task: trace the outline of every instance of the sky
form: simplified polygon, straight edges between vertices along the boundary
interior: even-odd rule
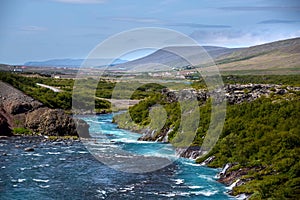
[[[300,37],[300,1],[296,0],[170,0],[144,0],[140,1],[134,0],[1,0],[0,5],[0,63],[13,64],[22,64],[28,61],[37,61],[66,58],[85,58],[93,48],[112,35],[135,28],[150,27],[158,27],[172,29],[187,35],[194,39],[201,45],[208,45],[230,47],[246,47],[289,38]],[[127,59],[133,59],[143,54],[138,53],[127,57]]]

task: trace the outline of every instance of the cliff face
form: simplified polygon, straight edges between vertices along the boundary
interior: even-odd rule
[[[270,84],[231,84],[224,86],[224,90],[226,101],[230,104],[239,104],[245,102],[250,102],[255,100],[263,96],[268,96],[272,94],[279,95],[288,94],[289,90],[296,91],[300,91],[300,87],[283,87],[282,85]],[[184,91],[179,94],[177,91],[172,91],[166,90],[162,92],[167,98],[167,102],[173,102],[178,101],[178,96],[182,97],[182,93],[184,93],[186,99],[192,98],[192,94],[196,97],[198,101],[205,102],[210,96],[219,97],[215,91],[199,90],[200,91],[195,90],[191,90],[184,92]]]
[[[33,133],[37,134],[48,135],[60,136],[67,135],[76,135],[81,131],[80,135],[88,135],[88,125],[82,120],[75,120],[60,109],[51,109],[46,107],[40,102],[26,95],[20,91],[7,84],[0,81],[0,135],[11,135],[12,129],[18,127],[30,129]],[[76,125],[78,127],[76,130]]]

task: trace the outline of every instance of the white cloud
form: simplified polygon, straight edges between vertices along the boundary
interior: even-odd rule
[[[200,45],[211,45],[215,46],[234,47],[244,47],[258,45],[279,40],[287,39],[290,38],[299,37],[300,33],[299,31],[292,33],[272,33],[272,31],[263,30],[259,31],[246,31],[236,30],[230,29],[232,30],[217,30],[213,31],[199,30],[193,32],[189,36],[199,42]]]
[[[106,0],[55,0],[53,1],[65,3],[78,4],[97,4],[106,2]]]

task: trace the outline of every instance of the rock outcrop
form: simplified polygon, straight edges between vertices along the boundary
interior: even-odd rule
[[[0,81],[0,96],[1,100],[0,105],[0,125],[1,135],[10,135],[12,128],[19,127],[27,128],[31,130],[34,134],[38,134],[55,136],[74,135],[78,135],[88,137],[88,124],[82,120],[74,119],[70,116],[66,114],[63,110],[59,109],[51,109],[46,107],[40,102],[26,95],[20,91],[7,84]]]
[[[218,178],[218,182],[219,182],[228,186],[229,192],[227,192],[231,195],[233,195],[233,188],[244,184],[249,181],[253,180],[253,178],[245,178],[249,173],[251,171],[259,171],[263,169],[262,167],[247,167],[232,169],[238,164],[236,163],[228,163],[226,164],[225,164],[221,171],[217,176]],[[239,196],[238,194],[239,199],[247,199],[252,195],[250,194],[240,194]],[[243,197],[245,198],[240,198]]]
[[[162,92],[165,96],[167,102],[171,103],[179,100],[183,100],[195,98],[201,102],[205,102],[209,97],[220,98],[218,101],[223,100],[220,94],[224,94],[224,96],[229,104],[239,104],[245,102],[250,102],[255,100],[263,96],[268,96],[272,94],[283,95],[292,91],[300,91],[300,87],[283,87],[282,85],[270,84],[230,84],[223,87],[225,88],[218,89],[211,91],[207,91],[206,89],[198,90],[183,90],[179,92],[177,91],[171,91],[165,88]]]
[[[176,148],[176,154],[180,156],[181,157],[183,157],[191,159],[195,159],[200,156],[200,147],[198,146],[189,146],[191,147],[183,148]]]
[[[70,117],[65,114],[63,110],[58,109],[40,108],[28,113],[26,117],[25,126],[31,130],[35,133],[39,133],[43,135],[53,135],[57,136],[68,135],[75,135],[77,134],[74,120]]]

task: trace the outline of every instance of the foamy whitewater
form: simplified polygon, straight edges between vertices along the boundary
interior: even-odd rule
[[[111,123],[112,119],[112,113],[107,115],[89,116],[81,117],[89,123],[91,136],[95,138],[93,144],[87,148],[80,142],[54,142],[30,143],[36,146],[34,152],[25,152],[23,148],[28,144],[20,139],[12,139],[0,140],[0,145],[1,155],[5,152],[6,156],[0,156],[0,199],[112,199],[207,199],[214,200],[235,199],[227,194],[228,188],[216,181],[216,174],[220,171],[217,169],[213,169],[195,164],[193,160],[179,158],[175,162],[164,168],[151,172],[134,174],[115,170],[98,161],[90,152],[94,152],[93,149],[103,152],[110,152],[122,150],[136,154],[158,157],[171,157],[176,155],[171,145],[162,143],[137,141],[140,135],[129,131],[118,129],[116,125]],[[15,148],[16,144],[22,148]]]

